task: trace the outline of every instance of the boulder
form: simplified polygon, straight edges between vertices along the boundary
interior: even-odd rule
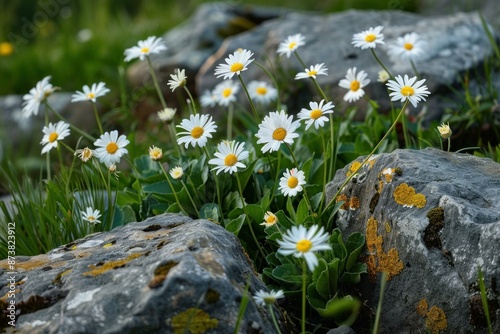
[[[237,238],[222,227],[208,220],[194,220],[177,214],[163,214],[138,223],[131,223],[108,232],[96,233],[38,256],[30,257],[17,256],[15,266],[17,327],[21,332],[40,333],[158,333],[233,333],[246,287],[251,295],[266,286],[257,278],[252,265]],[[271,333],[275,331],[269,313],[255,304],[251,296],[239,328],[239,333]],[[3,259],[0,263],[0,277],[6,283],[9,270],[7,261]],[[0,295],[5,295],[9,287],[3,284]],[[6,314],[2,313],[1,325],[6,326]],[[2,310],[6,310],[6,299],[2,298]],[[280,311],[276,307],[275,314],[281,319]]]
[[[480,268],[484,275],[494,332],[500,332],[500,297],[497,285],[500,280],[500,165],[489,159],[431,149],[417,150],[397,150],[392,153],[375,155],[367,164],[359,168],[364,158],[359,158],[336,173],[334,180],[327,186],[327,201],[344,201],[337,217],[337,223],[342,232],[347,234],[358,231],[366,234],[366,248],[365,259],[370,273],[359,286],[361,296],[372,310],[376,309],[379,295],[381,272],[387,272],[388,280],[384,296],[380,330],[387,333],[438,332],[446,329],[448,333],[471,333],[485,330],[486,323],[478,287],[478,273]],[[368,329],[372,321],[373,313],[363,312],[354,329]],[[349,183],[344,183],[351,173],[357,173]]]

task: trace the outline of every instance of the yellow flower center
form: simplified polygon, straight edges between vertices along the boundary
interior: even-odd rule
[[[109,143],[108,143],[106,147],[106,151],[110,154],[114,154],[118,150],[118,146],[115,142],[111,142]]]
[[[143,47],[142,49],[141,47],[141,52],[144,53],[148,53],[150,51],[148,47]]]
[[[234,166],[237,162],[238,161],[237,156],[231,153],[232,154],[229,154],[225,157],[224,162],[225,166]]]
[[[233,72],[237,72],[241,71],[244,67],[245,66],[241,63],[237,62],[233,64],[230,67],[230,71]]]
[[[50,134],[48,138],[49,142],[52,143],[57,140],[58,136],[58,133],[54,132]]]
[[[93,222],[97,219],[93,216],[88,216],[87,219],[89,222]]]
[[[91,92],[87,94],[87,98],[90,99],[91,99],[95,98],[95,94],[92,92]]]
[[[6,42],[2,42],[1,44],[0,42],[0,56],[5,56],[9,55],[13,53],[14,49],[11,43]]]
[[[232,92],[232,89],[230,88],[225,88],[222,93],[223,97],[226,98],[230,96]]]
[[[307,71],[307,73],[309,76],[313,76],[317,74],[317,71],[315,70],[310,70],[312,71]]]
[[[191,136],[196,139],[200,138],[203,134],[204,133],[204,129],[198,125],[191,130]]]
[[[274,130],[272,137],[274,140],[283,141],[285,138],[287,134],[287,131],[283,128],[276,128],[278,129]]]
[[[311,249],[312,245],[311,241],[306,239],[301,239],[303,240],[298,241],[296,245],[296,249],[300,252],[304,253],[309,251]]]
[[[287,182],[288,187],[292,189],[293,189],[297,186],[299,182],[298,178],[294,177],[295,176],[290,176]]]
[[[409,51],[413,49],[413,44],[411,43],[405,43],[404,45],[404,49],[408,50]]]
[[[413,93],[415,93],[413,88],[409,86],[403,86],[401,89],[401,94],[404,96],[411,96],[415,94]]]
[[[295,42],[291,42],[289,45],[289,49],[294,49],[296,47],[297,43]]]
[[[264,87],[258,87],[256,90],[257,94],[261,95],[265,95],[267,93],[267,89]]]
[[[359,81],[355,80],[353,80],[350,84],[350,90],[355,92],[356,91],[360,88],[360,84]]]
[[[376,35],[374,34],[368,34],[367,36],[366,34],[365,41],[369,43],[370,43],[376,40]]]
[[[310,118],[315,120],[321,117],[322,115],[322,111],[319,109],[315,109],[310,112]]]
[[[274,215],[270,215],[266,218],[266,222],[269,224],[275,224],[277,220],[277,217]]]

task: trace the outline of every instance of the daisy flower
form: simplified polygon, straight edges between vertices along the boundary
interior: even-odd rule
[[[186,131],[184,132],[180,132],[176,135],[185,135],[177,140],[179,145],[185,143],[185,148],[187,149],[190,143],[194,148],[197,144],[200,147],[204,147],[207,142],[207,138],[212,138],[212,132],[215,132],[217,127],[213,121],[211,116],[205,115],[195,114],[197,115],[191,115],[189,120],[186,119],[182,120],[181,124],[176,126]]]
[[[121,172],[116,170],[118,169],[117,168],[115,163],[113,163],[106,167],[108,167],[108,172],[113,175],[114,175],[117,180],[119,177],[119,175],[117,175]]]
[[[305,45],[305,38],[301,35],[303,34],[296,34],[287,37],[284,42],[280,43],[278,47],[277,52],[280,56],[286,54],[287,58],[290,58],[292,52],[294,52],[301,46]]]
[[[303,189],[302,185],[306,184],[304,172],[302,171],[298,171],[296,167],[290,170],[287,168],[283,175],[280,179],[280,185],[279,190],[281,190],[284,196],[293,196],[297,195],[297,193],[302,191]]]
[[[79,149],[75,151],[74,155],[77,155],[83,162],[87,162],[88,161],[93,157],[94,153],[94,151],[87,147],[83,148],[85,149]]]
[[[167,50],[167,47],[163,44],[163,40],[161,37],[151,36],[146,39],[146,40],[138,42],[138,46],[135,46],[131,48],[126,49],[124,52],[126,62],[138,58],[142,61],[151,54],[158,54],[160,51]]]
[[[265,227],[269,227],[277,223],[278,221],[278,219],[276,215],[270,211],[267,211],[264,216],[264,222],[259,225],[264,225]]]
[[[200,97],[200,103],[202,107],[213,107],[217,104],[218,100],[218,99],[214,92],[209,90],[205,90],[205,91]]]
[[[347,69],[346,78],[341,80],[339,83],[339,86],[349,90],[344,97],[344,101],[346,101],[350,103],[359,100],[365,93],[362,88],[366,86],[370,83],[370,79],[366,79],[367,73],[362,70],[356,74],[356,67]]]
[[[101,217],[100,211],[96,209],[94,211],[92,207],[88,207],[87,206],[86,211],[81,211],[82,217],[83,220],[88,222],[91,224],[101,223],[101,221],[97,219]]]
[[[30,90],[29,93],[23,96],[22,111],[23,117],[26,118],[30,117],[33,113],[36,116],[38,113],[40,103],[44,102],[57,88],[52,85],[49,81],[51,78],[51,76],[47,76],[37,83],[35,87]]]
[[[448,124],[446,124],[442,123],[439,127],[438,125],[437,128],[439,132],[441,137],[445,139],[450,138],[452,134],[452,131]]]
[[[157,114],[158,118],[162,121],[167,122],[171,121],[174,117],[176,113],[176,109],[174,108],[167,108],[169,107],[157,112]]]
[[[254,55],[251,51],[244,49],[238,49],[233,54],[228,56],[225,60],[226,64],[219,64],[215,70],[215,75],[217,78],[222,76],[224,79],[230,79],[235,75],[233,74],[239,75],[243,71],[247,70],[247,66],[255,59],[249,59]]]
[[[283,241],[279,240],[277,241],[280,246],[277,252],[286,256],[291,254],[298,258],[303,257],[305,260],[309,269],[313,271],[318,264],[318,260],[314,252],[326,250],[331,250],[331,246],[327,242],[329,236],[326,232],[325,234],[322,226],[318,231],[318,225],[313,225],[308,231],[304,226],[301,225],[297,226],[293,226],[283,237]]]
[[[396,42],[388,46],[388,51],[389,55],[393,61],[400,60],[416,60],[420,59],[425,54],[425,50],[426,42],[422,41],[417,33],[410,33],[405,35],[402,37],[398,37]]]
[[[172,168],[169,173],[173,179],[180,179],[183,175],[183,170],[181,166],[177,166],[173,168]]]
[[[284,296],[284,292],[281,290],[276,291],[272,290],[268,292],[266,292],[263,290],[259,290],[253,297],[256,303],[261,306],[272,305],[277,299],[285,297]]]
[[[227,107],[231,103],[236,101],[236,95],[238,92],[240,87],[237,83],[231,80],[227,80],[222,82],[215,86],[213,93],[218,104],[221,106]]]
[[[149,148],[149,153],[151,160],[156,161],[160,160],[163,156],[162,149],[157,147],[153,145],[153,146]]]
[[[263,153],[277,151],[282,143],[293,144],[293,139],[299,136],[295,131],[300,125],[300,120],[293,121],[293,116],[288,116],[283,109],[281,112],[272,112],[268,115],[267,115],[259,126],[259,132],[255,135],[258,139],[257,144],[265,144],[261,149]]]
[[[328,68],[324,67],[324,63],[320,63],[322,64],[311,65],[309,70],[306,68],[304,72],[299,72],[301,73],[296,74],[295,79],[296,80],[308,78],[313,77],[315,80],[317,75],[329,75],[327,74]]]
[[[70,134],[69,124],[62,121],[55,124],[49,123],[49,125],[44,127],[42,131],[43,131],[44,135],[40,144],[45,145],[40,153],[43,154],[49,152],[53,148],[57,147],[58,141],[63,139]]]
[[[128,153],[128,150],[124,147],[130,143],[124,134],[118,137],[118,130],[112,130],[114,131],[104,133],[96,140],[94,144],[97,148],[95,150],[95,156],[103,163],[108,167],[116,163],[120,162],[120,159],[123,155]]]
[[[412,77],[411,79],[405,74],[404,78],[399,75],[395,77],[395,80],[389,80],[387,84],[388,90],[394,91],[388,95],[391,97],[391,101],[396,101],[400,100],[402,103],[408,99],[415,108],[420,100],[425,100],[425,97],[431,93],[428,90],[426,85],[422,84],[426,81],[424,79],[417,81],[417,77]]]
[[[376,48],[377,44],[384,44],[384,37],[382,33],[383,26],[378,26],[374,28],[371,26],[368,30],[358,33],[354,34],[351,42],[355,47],[359,47],[363,50],[369,48]]]
[[[176,69],[175,73],[170,75],[170,76],[172,80],[169,80],[167,84],[169,85],[172,91],[179,87],[184,87],[186,84],[187,76],[185,75],[185,71],[183,68],[182,70]]]
[[[310,109],[302,108],[300,112],[298,113],[297,117],[301,120],[306,120],[306,131],[313,123],[316,129],[324,126],[324,123],[328,121],[328,118],[324,115],[333,113],[333,109],[335,106],[330,102],[324,104],[325,100],[321,100],[319,104],[315,102],[309,102]]]
[[[83,92],[78,91],[74,94],[72,96],[71,102],[86,101],[90,101],[94,103],[96,102],[96,98],[106,95],[106,94],[111,91],[109,89],[105,87],[105,83],[103,82],[99,82],[98,84],[94,83],[90,88],[88,85],[84,85],[83,88]]]
[[[251,81],[248,85],[249,94],[252,100],[261,104],[266,105],[277,98],[277,89],[272,86],[264,81]]]
[[[378,73],[378,80],[376,81],[384,83],[388,81],[390,78],[390,77],[389,73],[385,70],[380,70]]]
[[[215,153],[216,158],[209,160],[208,164],[217,165],[211,170],[216,170],[218,175],[221,171],[230,173],[237,172],[237,168],[246,168],[246,166],[240,161],[248,158],[249,152],[244,150],[244,143],[237,143],[234,141],[224,141],[219,144],[217,148],[218,152]]]

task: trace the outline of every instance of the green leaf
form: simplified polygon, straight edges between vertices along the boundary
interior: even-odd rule
[[[360,282],[361,278],[361,274],[366,274],[367,272],[367,265],[364,263],[360,263],[358,262],[351,267],[351,271],[347,272],[344,272],[341,278],[341,282],[347,284],[357,284]]]
[[[244,170],[238,171],[238,176],[241,183],[242,190],[243,189],[245,189],[249,180],[252,176],[254,167],[257,161],[258,160],[252,160],[254,161],[250,162]]]
[[[296,214],[295,210],[293,206],[292,199],[291,197],[287,197],[286,208],[291,219],[294,223],[294,225],[295,225],[299,224],[297,223]]]
[[[244,224],[246,216],[243,214],[237,218],[230,221],[226,226],[226,230],[238,236],[239,233]]]
[[[296,213],[296,217],[295,220],[297,224],[303,224],[305,220],[306,217],[310,214],[308,206],[307,201],[304,197],[300,202],[297,209]]]
[[[335,298],[327,302],[325,309],[317,308],[318,313],[325,318],[330,318],[334,320],[337,325],[344,325],[351,326],[355,321],[358,315],[361,305],[360,301],[349,296],[346,296],[342,298]]]
[[[313,274],[313,283],[315,283],[317,292],[326,300],[330,299],[333,291],[331,291],[330,286],[330,280],[332,279],[330,276],[330,272],[326,262],[324,259],[319,259],[319,262],[322,263],[320,269],[317,271],[315,267],[314,273],[315,272],[318,272],[316,281]]]
[[[347,254],[347,249],[344,244],[342,238],[341,231],[337,228],[333,230],[331,235],[329,239],[329,242],[336,257],[343,261],[346,259],[348,252]]]
[[[143,191],[146,193],[152,193],[156,194],[169,195],[173,194],[172,190],[169,185],[167,181],[162,181],[151,184],[148,184],[143,187]]]
[[[321,202],[323,196],[323,192],[320,192],[316,194],[312,196],[311,196],[310,200],[311,202],[312,208],[315,212],[319,210],[319,206]]]
[[[201,219],[206,219],[210,220],[214,222],[219,222],[220,217],[219,214],[220,211],[218,205],[214,203],[207,203],[202,206],[199,211],[199,215]]]
[[[260,205],[254,204],[247,204],[244,208],[244,210],[245,214],[249,217],[251,221],[258,223],[261,223],[264,219],[264,212]]]
[[[340,260],[336,257],[334,260],[329,263],[328,264],[329,277],[330,293],[333,297],[338,291],[339,273],[339,268]]]
[[[288,283],[300,284],[302,281],[302,276],[301,274],[295,265],[291,264],[283,264],[283,265],[276,267],[272,272],[273,277],[277,280]]]
[[[345,269],[346,271],[350,271],[351,267],[356,263],[359,255],[365,243],[365,236],[359,232],[355,232],[350,235],[346,243],[346,247],[348,255],[346,262]]]
[[[314,283],[311,283],[307,288],[307,298],[309,303],[313,308],[317,310],[320,309],[324,309],[326,306],[326,302],[323,297],[319,294]]]

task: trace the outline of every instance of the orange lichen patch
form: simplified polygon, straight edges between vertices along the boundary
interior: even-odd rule
[[[434,334],[438,334],[442,331],[445,331],[447,327],[447,319],[445,314],[443,310],[436,306],[432,306],[429,310],[427,301],[423,298],[418,304],[416,310],[419,315],[426,318],[425,327],[426,325],[426,332]]]
[[[420,300],[416,308],[417,314],[423,317],[425,317],[427,313],[428,309],[428,304],[425,298],[421,300]]]
[[[349,210],[347,209],[353,210],[358,209],[360,206],[360,201],[358,197],[354,196],[349,198],[345,195],[341,194],[337,196],[336,201],[338,203],[342,201],[345,202],[341,205],[340,209],[345,210]]]
[[[369,275],[372,280],[375,280],[378,272],[387,272],[389,281],[392,277],[400,273],[404,267],[402,261],[400,260],[398,251],[394,247],[387,252],[384,252],[383,247],[383,239],[381,235],[378,235],[378,222],[371,216],[367,222],[366,231],[366,243],[368,250],[368,256],[366,260]]]
[[[151,280],[148,285],[151,289],[155,288],[160,286],[166,278],[171,268],[172,268],[178,264],[178,262],[170,261],[160,266],[159,266],[155,269],[153,278]]]
[[[384,183],[385,184],[382,180],[380,180],[378,186],[377,192],[380,194],[382,191],[384,187]]]
[[[386,233],[390,233],[392,230],[392,229],[389,223],[387,222],[386,221],[385,226]]]
[[[345,202],[341,205],[340,209],[347,210],[348,206],[348,199],[346,195],[342,194],[339,194],[336,199],[336,203],[338,203],[342,201]]]
[[[354,196],[349,199],[349,209],[352,210],[358,209],[360,207],[360,203],[359,198]]]
[[[91,265],[90,268],[93,269],[87,272],[83,273],[84,276],[97,276],[102,274],[108,271],[113,269],[122,267],[124,266],[131,261],[135,259],[144,255],[143,253],[135,253],[130,255],[124,259],[120,260],[112,261],[107,262],[100,266]]]
[[[415,206],[419,208],[423,208],[426,204],[426,197],[422,194],[417,194],[414,188],[405,183],[401,183],[395,190],[393,194],[394,199],[397,203],[406,207],[411,207]]]
[[[359,170],[362,165],[359,161],[353,161],[351,165],[348,172],[347,172],[346,176],[348,177],[354,174]]]
[[[382,170],[382,174],[385,179],[386,183],[390,183],[392,180],[394,176],[394,168],[384,168],[386,169]]]
[[[45,255],[41,255],[39,256],[35,256],[30,258],[29,260],[21,262],[16,262],[15,267],[16,270],[24,270],[22,271],[36,269],[44,266],[49,262],[49,258]],[[6,260],[4,263],[0,264],[0,268],[7,270],[8,270],[9,267]]]
[[[374,164],[376,161],[376,159],[372,159],[374,158],[370,159],[367,163],[367,165],[369,168],[370,170],[374,165]]]

